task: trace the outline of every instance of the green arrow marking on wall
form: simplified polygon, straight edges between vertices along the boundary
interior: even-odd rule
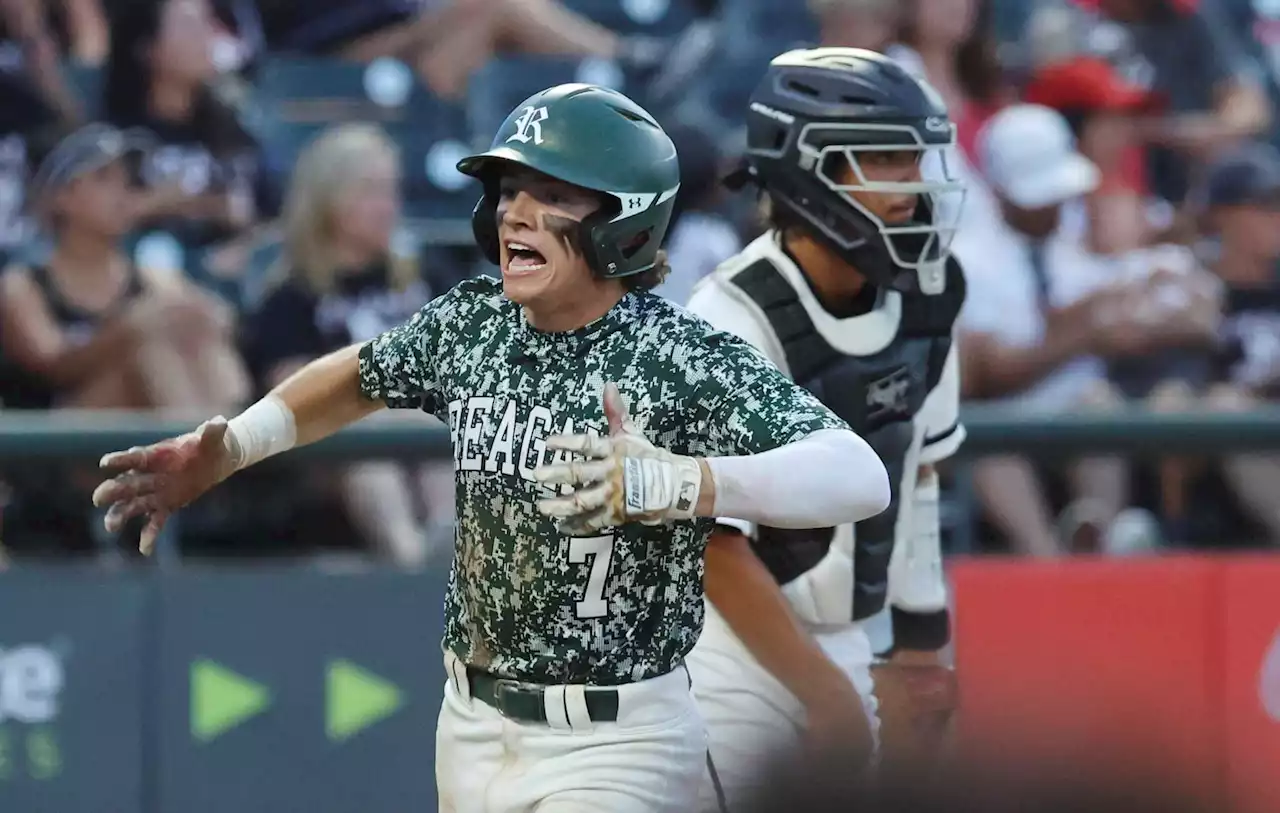
[[[345,740],[362,730],[394,714],[403,704],[402,693],[398,687],[346,660],[330,662],[326,677],[326,734],[330,740],[336,742]]]
[[[269,690],[262,685],[240,675],[210,660],[201,659],[192,663],[190,671],[190,724],[192,737],[199,741],[208,742],[265,710],[271,702]]]

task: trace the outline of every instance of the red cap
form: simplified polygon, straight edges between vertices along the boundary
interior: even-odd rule
[[[1122,79],[1107,61],[1095,57],[1077,57],[1068,61],[1047,66],[1035,72],[1024,92],[1025,102],[1042,105],[1061,111],[1149,111],[1161,107],[1164,101],[1159,94]]]

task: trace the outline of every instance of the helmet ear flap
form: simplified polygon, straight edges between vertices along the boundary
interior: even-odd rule
[[[587,265],[596,275],[608,278],[616,275],[618,265],[614,262],[611,269],[605,258],[607,244],[602,244],[602,238],[606,236],[605,230],[600,227],[606,226],[610,219],[610,215],[604,212],[596,212],[585,217],[579,224],[578,247]]]
[[[475,206],[472,216],[472,229],[477,246],[485,258],[495,265],[499,265],[501,260],[500,247],[497,224],[497,206],[496,199],[487,189]]]

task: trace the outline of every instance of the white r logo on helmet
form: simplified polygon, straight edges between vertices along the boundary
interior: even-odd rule
[[[505,142],[517,141],[524,143],[532,142],[537,145],[543,144],[543,138],[540,123],[548,119],[548,112],[546,107],[538,107],[528,106],[516,121],[516,131]]]

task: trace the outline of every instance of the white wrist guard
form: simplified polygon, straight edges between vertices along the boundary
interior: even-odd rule
[[[295,415],[284,402],[274,395],[268,395],[228,422],[224,443],[235,470],[239,470],[257,463],[266,458],[291,449],[296,443]]]
[[[547,439],[547,449],[579,455],[587,459],[541,466],[534,473],[539,483],[563,491],[564,485],[573,489],[569,495],[540,500],[537,507],[545,515],[558,519],[559,530],[569,535],[581,535],[633,521],[652,525],[694,518],[702,484],[702,469],[697,459],[672,453],[654,446],[630,418],[626,405],[615,384],[606,384],[602,400],[610,435],[602,437],[586,434],[555,436]]]
[[[535,472],[535,479],[547,486],[570,485],[574,490],[567,495],[539,501],[538,508],[544,514],[559,519],[561,530],[570,535],[581,535],[633,521],[654,525],[693,517],[701,490],[702,472],[697,459],[679,455],[655,447],[637,432],[626,432],[604,437],[584,435],[555,436],[547,440],[547,449],[567,451],[584,456],[587,460],[541,466]]]
[[[701,486],[701,470],[696,459],[667,453],[663,450],[655,450],[664,454],[653,457],[625,457],[623,466],[624,508],[627,517],[653,523],[668,519],[681,520],[693,518]]]
[[[939,509],[940,491],[936,473],[917,482],[910,497],[908,533],[898,540],[889,566],[889,601],[894,607],[916,613],[927,613],[945,610],[947,606],[947,591],[942,558]]]

